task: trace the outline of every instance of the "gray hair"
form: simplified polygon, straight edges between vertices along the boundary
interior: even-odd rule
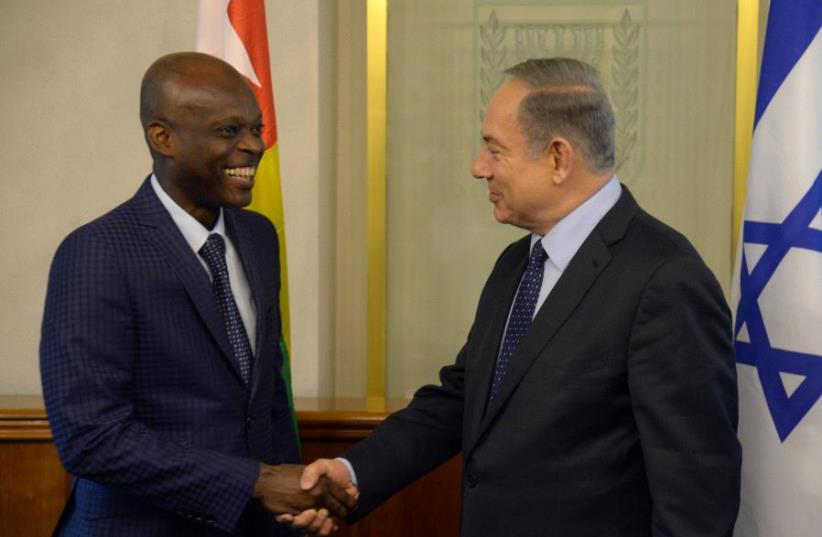
[[[581,149],[586,162],[598,171],[613,168],[615,160],[615,120],[613,110],[596,69],[587,63],[567,58],[550,58],[546,59],[530,59],[505,70],[506,75],[525,84],[533,90],[521,102],[518,113],[518,121],[530,143],[530,153],[540,154],[553,136],[561,135],[568,138]]]

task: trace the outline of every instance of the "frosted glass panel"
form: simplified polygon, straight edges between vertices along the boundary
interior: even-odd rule
[[[614,104],[617,117],[617,173],[647,210],[688,235],[726,289],[730,280],[735,20],[736,0],[650,0],[632,3],[600,1],[520,2],[465,0],[392,0],[388,5],[388,397],[410,396],[419,385],[436,381],[439,367],[452,361],[468,334],[481,287],[503,247],[525,233],[521,230],[499,224],[493,219],[485,184],[470,177],[469,168],[479,144],[479,132],[485,107],[502,80],[502,70],[529,57],[568,56],[597,65]]]

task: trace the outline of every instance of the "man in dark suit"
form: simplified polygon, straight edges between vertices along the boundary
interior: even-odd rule
[[[717,282],[686,238],[644,212],[614,175],[614,115],[595,70],[587,64],[567,59],[530,60],[507,70],[508,78],[490,103],[482,129],[483,146],[472,167],[472,176],[486,181],[496,220],[531,232],[502,252],[481,294],[473,326],[454,364],[441,369],[441,385],[421,387],[408,407],[386,419],[370,437],[334,460],[321,460],[307,467],[302,484],[310,486],[320,474],[344,484],[354,480],[361,491],[357,516],[363,516],[407,484],[461,451],[463,458],[461,530],[462,536],[653,537],[730,537],[739,505],[740,449],[736,436],[737,396],[729,311]],[[310,513],[284,518],[299,525],[311,520]]]
[[[292,533],[274,522],[273,515],[326,506],[343,516],[353,504],[344,490],[326,481],[307,493],[298,487],[302,467],[283,380],[281,376],[278,245],[274,228],[265,217],[239,209],[250,202],[255,169],[263,151],[260,110],[246,81],[228,64],[204,54],[180,53],[159,58],[146,72],[141,88],[140,119],[153,160],[153,172],[130,200],[70,234],[58,248],[50,273],[42,330],[41,365],[44,395],[57,449],[66,468],[77,478],[55,534],[72,536],[155,536],[214,535],[274,536]],[[312,529],[328,533],[331,522],[323,509]]]

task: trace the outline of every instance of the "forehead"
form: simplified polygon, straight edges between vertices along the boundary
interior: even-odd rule
[[[256,120],[260,112],[255,96],[249,87],[241,80],[227,80],[223,79],[205,80],[179,79],[169,81],[164,89],[168,114],[176,116],[180,119],[211,119],[216,116],[239,116],[250,121]]]
[[[493,97],[488,107],[482,129],[483,136],[495,139],[516,137],[522,135],[518,120],[519,107],[522,99],[530,93],[530,89],[522,82],[512,79],[503,84]]]

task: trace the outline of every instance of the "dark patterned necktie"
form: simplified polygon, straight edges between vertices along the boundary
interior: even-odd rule
[[[534,244],[526,269],[519,286],[511,312],[501,349],[496,362],[493,379],[489,395],[489,401],[494,398],[509,367],[511,359],[520,342],[527,332],[531,324],[542,283],[544,270],[544,263],[548,256],[542,246],[541,240]]]
[[[225,242],[221,235],[213,233],[209,237],[198,253],[204,259],[212,274],[212,290],[224,319],[228,337],[232,347],[244,382],[248,385],[250,374],[252,353],[247,333],[231,290],[225,256]]]

